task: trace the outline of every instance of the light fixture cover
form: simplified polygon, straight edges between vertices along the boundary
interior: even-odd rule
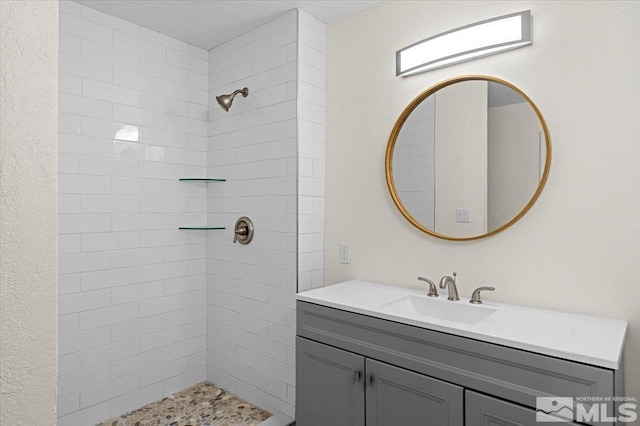
[[[530,10],[506,15],[471,24],[433,36],[413,44],[396,52],[396,76],[407,76],[416,74],[508,50],[514,49],[532,44],[531,23],[531,14]]]

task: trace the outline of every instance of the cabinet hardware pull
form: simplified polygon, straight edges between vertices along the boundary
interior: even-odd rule
[[[372,386],[374,381],[374,377],[371,375],[366,375],[366,380],[369,386]]]
[[[354,378],[356,382],[360,382],[360,381],[362,377],[362,371],[358,370],[357,370],[355,371],[354,372]]]

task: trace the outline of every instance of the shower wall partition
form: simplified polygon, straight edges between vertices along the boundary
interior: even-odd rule
[[[70,1],[60,1],[59,234],[59,344],[58,425],[95,424],[207,379],[273,412],[294,413],[294,291],[322,282],[322,171],[324,151],[324,25],[302,12],[292,11],[209,52]],[[257,229],[250,246],[232,246],[231,225],[240,216],[250,215]],[[237,98],[229,112],[223,112],[214,97],[246,86],[251,90],[248,98]],[[224,225],[226,230],[182,231],[180,225]],[[227,182],[180,182],[180,177],[221,177]],[[219,59],[225,53],[232,66],[226,68]],[[313,79],[311,87],[302,83]]]
[[[230,233],[210,233],[208,241],[208,379],[273,412],[283,412],[293,417],[295,401],[295,290],[310,288],[312,280],[322,286],[323,248],[325,25],[302,11],[294,10],[210,51],[209,106],[209,175],[228,178],[225,184],[209,186],[209,223],[222,224],[229,229],[240,216],[250,216],[257,231],[249,246],[233,245]],[[222,111],[215,99],[216,95],[232,92],[245,86],[250,89],[247,99],[237,98],[228,112]]]

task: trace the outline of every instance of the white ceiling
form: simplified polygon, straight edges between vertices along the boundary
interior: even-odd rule
[[[288,10],[295,8],[300,8],[326,24],[367,8],[382,0],[77,0],[79,3],[106,13],[154,30],[177,39],[199,46],[208,50],[218,45],[269,21]]]

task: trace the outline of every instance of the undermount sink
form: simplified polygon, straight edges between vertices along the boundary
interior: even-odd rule
[[[414,295],[407,295],[383,304],[378,307],[383,311],[392,314],[406,315],[409,314],[472,325],[477,324],[493,314],[496,310],[488,307],[478,306],[445,300],[440,300]]]

